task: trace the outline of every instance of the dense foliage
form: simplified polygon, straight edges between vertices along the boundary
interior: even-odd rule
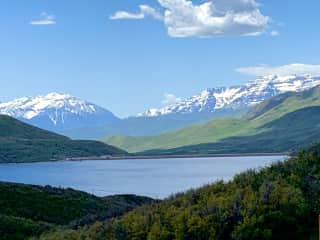
[[[130,195],[120,195],[101,198],[79,191],[68,189],[53,188],[48,186],[44,187],[28,185],[7,183],[0,183],[0,239],[6,239],[10,240],[19,239],[25,239],[30,236],[36,236],[42,233],[58,226],[63,226],[71,228],[76,228],[99,220],[102,221],[106,219],[120,215],[138,206],[145,204],[149,204],[154,201],[149,198],[141,197]]]
[[[7,162],[30,162],[39,161],[60,160],[72,157],[85,157],[107,155],[121,155],[126,154],[126,152],[112,146],[96,141],[89,141],[71,140],[68,138],[54,133],[37,128],[19,121],[7,116],[0,115],[0,163]]]
[[[278,163],[258,171],[252,170],[239,174],[231,181],[226,183],[220,182],[173,196],[161,202],[138,208],[126,214],[122,217],[103,223],[98,222],[93,225],[76,230],[59,231],[44,235],[40,238],[44,240],[63,239],[111,239],[150,240],[154,239],[169,240],[176,239],[205,240],[209,239],[218,240],[267,240],[272,239],[279,240],[288,239],[295,240],[307,239],[305,240],[317,239],[318,215],[320,211],[320,144],[307,151],[302,151],[299,155],[284,162]]]

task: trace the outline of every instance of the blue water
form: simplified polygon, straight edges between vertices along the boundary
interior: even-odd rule
[[[164,159],[148,160],[124,160],[102,161],[92,160],[88,161],[32,163],[28,164],[0,164],[0,181],[16,182],[29,184],[44,185],[50,185],[64,188],[69,187],[102,196],[117,194],[132,194],[143,195],[158,198],[163,198],[175,193],[198,187],[219,180],[230,180],[235,174],[251,168],[257,168],[269,165],[274,162],[284,160],[286,156],[264,156],[262,157],[229,157],[207,158]]]

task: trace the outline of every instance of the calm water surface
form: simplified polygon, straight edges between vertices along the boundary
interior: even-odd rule
[[[230,180],[235,174],[251,168],[257,168],[269,165],[274,162],[284,160],[286,156],[264,156],[262,157],[229,157],[207,158],[164,159],[148,160],[123,160],[101,161],[91,160],[85,161],[40,163],[22,164],[0,164],[0,181],[17,182],[22,183],[42,185],[50,185],[60,187],[69,187],[102,196],[117,194],[135,194],[148,196],[156,198],[163,198],[175,193],[204,185],[219,180]]]

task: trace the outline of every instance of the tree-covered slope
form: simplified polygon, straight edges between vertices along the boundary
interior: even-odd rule
[[[126,154],[126,152],[115,147],[96,141],[92,141],[70,140],[69,138],[34,127],[7,116],[0,115],[0,163],[17,162],[47,161],[54,160],[60,160],[71,157],[79,157],[109,155],[117,155]]]
[[[320,211],[320,144],[306,151],[302,151],[298,156],[285,161],[260,170],[252,170],[236,175],[232,181],[226,182],[220,181],[210,185],[173,196],[161,202],[138,208],[126,214],[122,217],[103,223],[98,222],[92,225],[84,227],[76,231],[72,230],[62,230],[42,235],[41,240],[66,239],[90,239],[94,240],[99,239],[144,240],[173,240],[206,240],[210,239],[217,240],[280,240],[284,239],[299,240],[315,240],[318,236],[318,215]]]
[[[24,123],[11,117],[4,115],[0,115],[0,137],[2,138],[23,139],[29,139],[27,140],[36,139],[41,139],[62,140],[67,140],[68,138],[61,135],[44,130]]]
[[[196,125],[173,132],[170,132],[157,136],[135,137],[117,136],[110,137],[105,139],[106,143],[125,149],[130,152],[138,152],[156,149],[165,151],[176,148],[187,149],[192,146],[192,152],[197,153],[198,146],[193,146],[194,145],[209,144],[207,143],[217,144],[221,150],[220,152],[224,152],[224,145],[226,142],[231,144],[230,139],[240,139],[244,141],[234,148],[227,147],[227,151],[235,152],[242,149],[241,145],[248,145],[245,140],[258,138],[262,136],[265,137],[264,132],[270,130],[270,126],[266,123],[271,123],[278,119],[282,118],[282,123],[291,117],[283,118],[285,115],[301,109],[313,106],[320,106],[320,86],[315,88],[299,93],[285,93],[270,99],[263,102],[247,113],[245,117],[236,119],[223,119],[210,121],[205,124]],[[308,121],[311,119],[300,117],[302,126],[304,120]],[[284,149],[289,150],[285,146],[287,142],[280,142]],[[312,125],[307,122],[305,127],[309,127],[312,131]],[[289,131],[295,131],[295,127],[291,127]],[[302,137],[308,133],[300,132]],[[259,149],[250,149],[245,150],[256,151]],[[317,112],[311,113],[307,111],[306,113],[313,114],[318,114]],[[303,112],[298,112],[295,114],[306,114]],[[270,140],[273,140],[271,133]]]
[[[32,236],[36,236],[44,232],[55,228],[59,226],[64,226],[70,228],[74,228],[100,220],[101,221],[120,215],[138,206],[145,204],[150,204],[153,200],[148,198],[131,195],[122,195],[100,198],[83,192],[70,189],[64,189],[49,187],[44,187],[29,185],[6,183],[0,183],[0,239],[5,240],[26,239]]]

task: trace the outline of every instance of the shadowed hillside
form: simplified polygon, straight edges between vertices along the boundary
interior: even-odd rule
[[[149,204],[154,201],[150,198],[131,195],[119,195],[101,198],[79,191],[68,189],[55,188],[48,186],[44,187],[29,185],[6,183],[0,183],[0,239],[6,240],[25,239],[31,236],[35,236],[58,226],[63,226],[71,228],[76,228],[80,226],[94,222],[98,220],[102,221],[122,214],[138,206],[145,204]]]
[[[69,138],[34,127],[7,116],[0,115],[0,163],[17,162],[30,162],[39,161],[62,160],[69,157],[83,157],[90,156],[113,155],[121,155],[126,154],[126,152],[112,146],[96,141],[69,140]]]

